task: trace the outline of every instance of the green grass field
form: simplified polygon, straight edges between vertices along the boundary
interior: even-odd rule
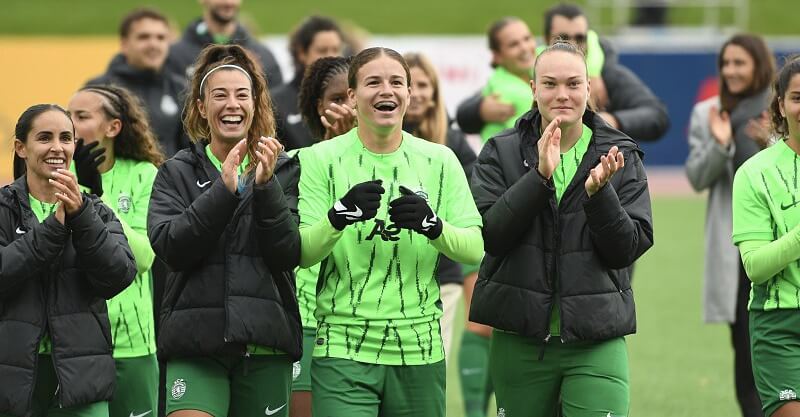
[[[663,197],[653,200],[655,245],[636,265],[634,287],[637,307],[638,333],[627,338],[631,363],[632,406],[630,416],[661,417],[735,417],[739,411],[734,395],[732,353],[729,341],[729,331],[726,325],[707,325],[702,323],[702,286],[703,230],[705,202],[701,197]],[[463,413],[456,363],[451,359],[448,368],[448,417],[461,417]],[[460,329],[457,329],[456,341],[460,339]]]
[[[371,32],[385,34],[408,33],[484,33],[490,21],[513,14],[527,20],[534,34],[540,35],[542,31],[541,13],[557,2],[550,0],[436,0],[405,0],[393,6],[384,2],[361,0],[306,0],[298,2],[284,1],[245,0],[242,9],[243,19],[263,34],[285,34],[305,16],[316,13],[328,15],[358,24]],[[115,35],[121,15],[134,8],[146,5],[156,6],[176,21],[181,28],[198,15],[200,8],[196,0],[144,1],[138,0],[73,0],[4,0],[2,5],[4,13],[0,14],[0,35]],[[795,5],[794,0],[748,0],[750,12],[749,26],[743,29],[763,34],[788,35],[797,33],[793,14],[785,11]],[[697,7],[676,7],[669,15],[670,23],[678,25],[696,25],[702,22],[702,13]],[[731,23],[731,14],[729,9],[720,13],[722,23]],[[576,4],[587,4],[586,0],[575,0]]]

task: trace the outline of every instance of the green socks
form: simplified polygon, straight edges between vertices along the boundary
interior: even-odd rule
[[[465,330],[462,337],[461,346],[459,354],[459,370],[462,393],[465,409],[465,417],[486,417],[487,413],[488,402],[491,392],[488,369],[490,343],[490,339]]]

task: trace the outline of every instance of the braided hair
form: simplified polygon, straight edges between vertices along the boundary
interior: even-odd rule
[[[324,138],[326,130],[319,118],[322,116],[317,110],[318,106],[324,95],[325,91],[333,77],[343,74],[347,74],[351,59],[343,57],[326,57],[319,59],[306,69],[301,85],[299,96],[299,108],[305,122],[311,131],[313,137],[319,139]]]

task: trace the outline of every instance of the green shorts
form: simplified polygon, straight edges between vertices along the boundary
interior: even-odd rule
[[[115,359],[117,380],[113,397],[109,404],[109,415],[114,416],[137,417],[152,417],[157,411],[159,371],[156,354],[148,356]]]
[[[575,417],[628,416],[630,403],[628,359],[625,339],[621,337],[601,342],[586,342],[563,344],[559,341],[552,341],[547,344],[514,334],[495,330],[491,342],[489,371],[494,385],[499,416],[504,415],[516,417],[541,417],[556,416],[560,397],[564,416]]]
[[[346,359],[314,357],[312,361],[312,412],[313,416],[336,417],[389,417],[412,416],[445,417],[445,387],[446,369],[444,361],[427,365],[382,365],[363,363]]]
[[[316,328],[303,327],[303,355],[301,359],[293,364],[292,375],[292,391],[311,391],[311,363],[314,346],[314,342],[316,338]]]
[[[800,312],[794,308],[768,311],[753,310],[749,312],[749,325],[753,374],[765,416],[770,416],[787,401],[797,401],[800,390]]]
[[[40,354],[38,362],[35,385],[32,401],[31,417],[109,417],[109,411],[108,402],[104,401],[92,403],[87,405],[65,408],[59,408],[55,394],[58,387],[58,383],[50,354]],[[0,417],[10,417],[12,416],[0,413]]]
[[[253,355],[246,357],[212,357],[175,359],[167,362],[166,405],[167,414],[181,410],[199,410],[217,417],[249,417],[253,416],[282,417],[288,416],[288,403],[290,394],[292,362],[287,355]]]

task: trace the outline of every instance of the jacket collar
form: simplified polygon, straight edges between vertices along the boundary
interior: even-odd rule
[[[184,32],[184,37],[201,46],[202,47],[214,43],[213,38],[206,24],[202,18],[198,18],[189,25]],[[251,38],[250,34],[246,30],[241,24],[237,23],[236,29],[230,38],[230,43],[241,45],[243,46],[249,42]]]
[[[107,73],[112,74],[118,77],[137,82],[149,82],[158,81],[161,77],[161,73],[150,70],[145,70],[133,67],[127,61],[126,57],[123,54],[119,53],[111,60],[107,69]]]

